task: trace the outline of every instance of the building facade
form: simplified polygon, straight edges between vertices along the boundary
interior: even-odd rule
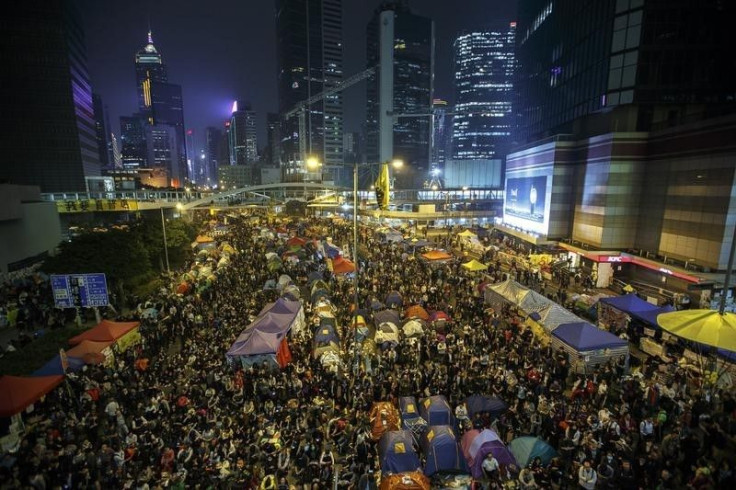
[[[135,60],[136,83],[138,102],[138,110],[142,113],[146,113],[150,111],[151,103],[151,89],[150,84],[154,82],[162,83],[166,83],[168,80],[167,70],[161,55],[153,44],[152,34],[150,30],[148,32],[147,44],[140,50],[136,53]]]
[[[376,66],[379,61],[379,20],[381,12],[392,11],[394,15],[393,86],[393,108],[396,115],[393,127],[393,156],[402,160],[405,164],[401,172],[396,174],[397,186],[418,188],[427,177],[430,165],[431,114],[434,78],[434,23],[432,19],[413,14],[403,1],[382,3],[367,26],[367,66]],[[379,76],[372,76],[367,83],[366,138],[366,158],[368,162],[379,162]]]
[[[3,34],[0,38],[0,61],[4,67],[0,76],[0,162],[0,179],[13,184],[40,186],[41,192],[86,191],[85,177],[101,174],[95,126],[92,92],[87,69],[86,43],[78,12],[73,2],[65,0],[23,2],[4,11],[0,21]]]
[[[276,16],[279,110],[281,114],[293,109],[296,104],[338,84],[343,78],[342,14],[342,0],[276,0]],[[281,134],[281,162],[285,181],[319,180],[319,173],[307,172],[304,156],[313,157],[322,162],[324,172],[343,165],[343,127],[342,94],[336,93],[312,104],[305,113],[304,134],[300,134],[299,117],[293,117],[283,122]]]
[[[431,169],[442,169],[448,154],[448,146],[451,141],[451,126],[452,116],[447,114],[448,110],[448,104],[446,100],[435,98],[432,105],[433,113],[433,133],[431,159]]]
[[[256,165],[258,160],[257,149],[256,114],[248,103],[240,101],[234,101],[232,108],[229,129],[230,161],[230,165]]]
[[[120,156],[123,168],[128,169],[144,168],[149,166],[148,157],[146,133],[147,121],[143,115],[120,116],[121,140]]]
[[[479,29],[459,34],[454,43],[454,59],[455,111],[452,128],[452,156],[453,160],[495,159],[504,157],[511,145],[514,121],[512,109],[513,91],[515,36],[516,23],[513,22],[501,29]]]
[[[108,138],[109,124],[106,124],[107,120],[101,97],[97,94],[93,94],[93,109],[95,120],[95,132],[98,150],[99,159],[101,168],[106,168],[110,164],[109,157]]]

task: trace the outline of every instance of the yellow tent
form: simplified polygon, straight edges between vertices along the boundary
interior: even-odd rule
[[[472,260],[466,263],[462,264],[462,267],[470,271],[477,272],[475,271],[487,270],[488,266],[480,262],[475,259],[472,259]]]
[[[477,235],[473,233],[469,230],[464,230],[464,231],[458,234],[458,236],[463,237],[477,237]]]

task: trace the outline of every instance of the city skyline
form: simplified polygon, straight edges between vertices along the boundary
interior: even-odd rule
[[[103,6],[89,0],[76,0],[88,41],[89,64],[93,90],[101,95],[113,122],[112,132],[119,136],[118,118],[136,112],[137,94],[132,88],[135,82],[134,55],[145,43],[149,27],[157,47],[166,60],[169,78],[181,85],[186,102],[185,125],[201,135],[208,126],[220,127],[228,120],[233,100],[249,100],[257,114],[258,140],[266,145],[266,114],[278,111],[276,83],[276,39],[275,2],[271,0],[249,2],[245,5],[236,3],[217,9],[199,3],[161,2],[153,5],[139,1]],[[437,77],[435,93],[446,100],[453,100],[451,65],[452,41],[460,30],[500,21],[512,21],[516,14],[516,1],[499,2],[490,6],[479,0],[466,1],[463,8],[449,13],[442,11],[443,2],[438,0],[408,3],[417,14],[437,19]],[[345,5],[343,9],[345,55],[344,74],[348,76],[365,68],[365,28],[380,1],[372,0],[358,4]],[[345,92],[345,131],[359,131],[365,112],[365,89],[358,86]]]

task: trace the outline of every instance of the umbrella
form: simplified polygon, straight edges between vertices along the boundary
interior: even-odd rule
[[[657,323],[666,331],[676,336],[698,343],[730,351],[736,351],[736,314],[727,312],[723,314],[713,310],[699,310],[686,310],[661,314],[657,316]]]
[[[527,465],[534,460],[534,458],[539,457],[543,465],[547,465],[557,454],[555,450],[547,442],[535,437],[526,436],[519,437],[511,441],[508,448],[513,455],[519,465],[523,467]]]

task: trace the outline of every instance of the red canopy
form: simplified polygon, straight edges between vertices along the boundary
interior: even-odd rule
[[[433,250],[421,255],[426,259],[431,261],[434,260],[444,260],[451,259],[452,255],[442,251],[438,250]]]
[[[68,340],[71,345],[75,345],[85,340],[97,342],[113,342],[140,325],[140,322],[115,322],[104,320],[91,329],[86,331]]]
[[[305,240],[295,236],[291,238],[286,242],[287,246],[303,246],[307,243],[306,242]]]
[[[103,362],[105,358],[102,352],[107,347],[112,344],[112,341],[104,342],[97,342],[86,340],[84,340],[74,347],[66,351],[67,356],[72,357],[82,358],[86,364],[99,364]]]
[[[20,412],[49,392],[62,382],[65,377],[61,375],[51,376],[27,377],[20,377],[7,375],[0,377],[0,417],[9,417]]]
[[[349,260],[339,257],[333,260],[333,270],[335,274],[342,274],[351,273],[355,271],[355,264]]]

